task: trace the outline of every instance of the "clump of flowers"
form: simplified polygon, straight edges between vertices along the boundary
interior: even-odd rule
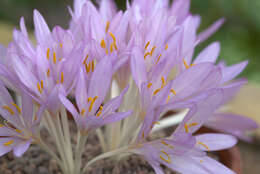
[[[104,0],[98,1],[98,8],[89,0],[74,0],[74,8],[70,10],[71,18],[69,30],[56,26],[50,30],[44,19],[38,11],[34,10],[34,18],[36,45],[30,41],[23,17],[20,23],[20,30],[13,30],[13,41],[5,48],[1,46],[0,82],[0,113],[5,121],[0,126],[0,156],[12,151],[17,156],[22,156],[32,143],[39,145],[56,160],[64,174],[83,174],[89,166],[98,160],[110,157],[127,158],[128,155],[135,154],[141,155],[154,169],[157,174],[164,173],[160,165],[164,165],[180,173],[206,174],[215,173],[228,174],[234,172],[208,156],[206,152],[220,150],[232,147],[236,144],[238,138],[250,141],[246,133],[257,128],[256,123],[248,118],[228,113],[222,113],[221,107],[227,103],[247,81],[243,79],[234,79],[247,66],[247,61],[230,66],[226,66],[224,62],[216,63],[220,50],[219,42],[212,43],[194,58],[195,47],[213,34],[222,24],[224,20],[220,19],[202,33],[196,34],[200,23],[200,17],[189,13],[190,0],[175,0],[172,4],[167,0],[135,0],[128,2],[126,11],[117,11],[115,3],[111,0]],[[96,133],[104,153],[83,165],[81,158],[90,133]],[[175,127],[175,131],[168,137],[152,140],[147,138],[155,132],[168,127]],[[67,113],[71,113],[78,129],[77,143],[73,144],[71,140],[71,130]],[[223,133],[194,134],[203,126],[211,128]],[[46,143],[40,133],[44,127],[53,139],[53,144]],[[167,111],[174,111],[174,115],[163,117]],[[14,99],[10,95],[7,88],[14,92]]]

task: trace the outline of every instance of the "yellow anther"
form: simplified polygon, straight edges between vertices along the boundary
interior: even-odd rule
[[[47,77],[50,77],[50,69],[48,67],[47,73]]]
[[[41,83],[41,89],[43,89],[43,81],[42,79],[40,85]]]
[[[2,124],[0,124],[0,128],[2,127],[6,127]]]
[[[152,56],[156,48],[156,46],[154,46],[151,51],[150,53],[151,55]]]
[[[153,94],[154,96],[159,92],[161,91],[161,87],[160,89],[156,89]]]
[[[195,64],[191,64],[190,67],[195,66]]]
[[[14,112],[9,106],[5,105],[1,107],[6,110],[12,115],[14,115]]]
[[[103,110],[103,106],[100,106],[99,111],[96,116],[97,117],[99,117],[101,114]]]
[[[92,60],[91,67],[92,72],[94,72],[95,68],[95,64],[94,60]]]
[[[61,49],[63,46],[63,44],[61,43],[59,45]]]
[[[144,139],[145,138],[144,131],[142,133],[142,138]]]
[[[154,124],[160,125],[160,122],[156,121],[155,121],[151,124],[156,125]]]
[[[171,159],[167,152],[166,152],[162,150],[161,152],[168,157],[167,158],[166,160],[161,154],[160,157],[161,159],[166,162],[170,164],[171,163]]]
[[[61,82],[58,80],[57,79],[56,84],[59,84]]]
[[[65,73],[61,72],[61,79],[60,81],[63,85],[64,79],[64,74]]]
[[[176,91],[173,89],[171,89],[170,92],[174,95],[176,95]]]
[[[149,52],[148,52],[146,53],[145,53],[144,58],[145,60],[147,56],[152,54]]]
[[[57,61],[56,52],[53,52],[53,62],[55,65]]]
[[[148,41],[145,46],[145,49],[147,49],[150,44],[150,41]]]
[[[167,105],[168,104],[170,100],[171,96],[169,94],[166,101]]]
[[[162,87],[166,85],[166,82],[164,77],[163,76],[161,77],[162,83]]]
[[[16,104],[12,102],[11,104],[17,109],[18,113],[21,113],[21,108]]]
[[[116,51],[118,50],[118,48],[116,44],[116,42],[113,43],[113,44]]]
[[[109,34],[112,38],[114,42],[116,42],[116,38],[114,34],[110,32],[109,33]]]
[[[89,55],[87,54],[83,62],[83,64],[86,64],[87,62],[87,58],[88,60]]]
[[[157,65],[160,60],[162,55],[160,54],[156,62]]]
[[[171,145],[167,143],[163,140],[162,139],[161,143],[166,146],[170,148],[171,149],[175,148]]]
[[[109,52],[108,48],[107,50],[106,48],[106,54],[110,53]]]
[[[93,97],[95,98],[90,97],[88,98],[88,102],[91,102],[89,108],[89,112],[91,112],[93,108],[95,102],[98,97],[98,96]]]
[[[104,39],[103,38],[100,44],[100,46],[105,49],[106,47],[106,43]]]
[[[186,134],[187,133],[189,133],[189,128],[192,127],[197,126],[199,124],[195,122],[195,123],[186,124],[186,122],[184,126]]]
[[[114,44],[112,43],[110,46],[110,52],[112,53],[114,48]]]
[[[168,44],[165,45],[165,50],[169,49],[168,48]]]
[[[187,63],[185,59],[183,59],[183,62],[186,69],[188,69],[190,67]]]
[[[5,146],[9,146],[14,143],[14,140],[10,140],[10,141],[4,143],[3,145]]]
[[[80,116],[84,116],[85,112],[85,109],[82,109],[80,114],[82,115]]]
[[[21,130],[17,129],[15,129],[16,132],[21,134],[23,132]]]
[[[47,51],[47,58],[49,61],[50,57],[50,48],[48,48]]]
[[[42,93],[42,89],[40,84],[41,83],[37,82],[37,88],[40,93]]]
[[[149,83],[147,86],[148,90],[152,85],[152,83]]]
[[[108,32],[110,25],[110,21],[107,21],[106,24],[106,29],[105,27],[106,34]]]
[[[200,160],[200,163],[203,163],[203,160]]]
[[[210,148],[205,144],[199,141],[196,143],[202,146],[209,151],[210,151]]]

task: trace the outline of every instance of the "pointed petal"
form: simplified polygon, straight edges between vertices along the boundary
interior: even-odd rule
[[[229,67],[223,67],[222,70],[223,77],[222,82],[223,83],[228,81],[231,80],[237,76],[245,69],[248,64],[248,61],[245,61],[231,66]]]
[[[34,20],[35,30],[36,38],[38,42],[38,43],[42,44],[46,43],[46,40],[47,42],[49,38],[50,40],[51,34],[50,30],[47,24],[41,14],[36,10],[34,10]]]
[[[211,44],[200,53],[197,57],[194,62],[194,64],[197,64],[203,62],[210,62],[215,63],[219,55],[220,51],[220,44],[219,42],[215,42]]]
[[[30,146],[31,142],[31,140],[27,141],[24,141],[20,143],[16,146],[15,146],[13,150],[14,154],[16,157],[20,157],[27,151]]]
[[[221,134],[211,133],[207,133],[209,134],[204,134],[198,135],[196,136],[196,140],[197,142],[196,147],[200,149],[200,150],[207,151],[216,151],[226,149],[232,147],[237,143],[237,139],[234,137],[230,135]]]

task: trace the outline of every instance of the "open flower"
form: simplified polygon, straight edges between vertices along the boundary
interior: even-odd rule
[[[112,72],[112,68],[111,61],[109,57],[105,57],[99,62],[97,64],[94,71],[91,76],[88,83],[86,80],[86,75],[81,69],[78,81],[76,87],[75,96],[76,98],[77,108],[68,100],[64,94],[60,93],[60,100],[64,105],[72,114],[76,122],[80,129],[85,131],[89,131],[110,123],[118,121],[132,114],[130,111],[121,113],[116,111],[119,107],[124,96],[127,90],[127,88],[117,97],[107,102],[106,103],[105,98],[111,85]]]
[[[168,138],[164,138],[162,139],[144,143],[139,143],[135,146],[133,146],[132,152],[138,154],[142,155],[151,165],[154,169],[157,174],[162,174],[164,173],[160,166],[162,164],[178,172],[183,173],[207,174],[211,173],[215,173],[234,174],[234,172],[232,171],[213,159],[207,156],[203,151],[214,151],[229,148],[235,145],[237,141],[235,138],[229,135],[217,134],[205,134],[193,136],[191,135],[197,130],[208,120],[210,115],[212,115],[215,109],[220,105],[223,98],[223,90],[211,90],[207,95],[201,96],[205,99],[195,104],[190,105],[190,110],[183,120],[172,135]]]
[[[0,110],[1,116],[5,119],[4,123],[0,124],[0,156],[1,156],[13,150],[14,154],[19,157],[22,156],[25,151],[29,148],[30,144],[34,141],[34,137],[35,129],[38,125],[40,118],[40,113],[34,114],[35,112],[33,108],[33,101],[29,96],[22,92],[21,103],[22,101],[21,107],[19,104],[15,103],[5,87],[3,85],[1,81],[0,88],[0,98],[1,96],[0,105],[1,105]]]

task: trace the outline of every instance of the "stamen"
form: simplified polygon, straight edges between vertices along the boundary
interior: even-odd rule
[[[60,80],[63,85],[64,79],[64,74],[65,73],[61,72],[61,80]]]
[[[160,89],[156,89],[153,94],[155,96],[159,91],[160,93],[161,88]]]
[[[106,50],[106,54],[110,53],[109,52],[107,48]]]
[[[168,159],[166,159],[160,155],[160,158],[164,161],[170,164],[171,163],[171,159],[169,155],[168,156],[168,152],[167,154],[166,152],[162,150],[161,152],[165,155],[166,155]]]
[[[146,59],[147,56],[152,54],[149,52],[148,52],[144,55],[144,59]]]
[[[42,90],[39,82],[37,82],[37,86],[38,90],[40,93],[41,95],[42,91]]]
[[[152,85],[152,83],[149,83],[147,86],[148,90]]]
[[[154,46],[151,51],[150,53],[151,55],[152,56],[156,48],[156,46]]]
[[[171,149],[175,148],[171,145],[167,143],[163,140],[162,139],[161,143],[166,146],[170,148]]]
[[[116,42],[113,43],[113,44],[116,51],[118,50],[118,48],[116,44]]]
[[[85,109],[82,109],[80,114],[82,115],[80,116],[84,116],[85,112]]]
[[[170,100],[171,96],[169,94],[166,101],[167,105],[168,104]]]
[[[150,44],[150,41],[148,41],[145,46],[145,49],[147,49]]]
[[[47,58],[49,61],[50,57],[50,48],[48,48],[47,51]]]
[[[205,144],[199,141],[198,140],[197,144],[201,145],[206,149],[209,151],[210,151],[210,148]]]
[[[91,63],[87,64],[86,62],[85,66],[86,72],[89,73],[91,69]]]
[[[162,55],[160,54],[156,62],[157,65],[160,60]]]
[[[83,64],[86,64],[87,60],[89,56],[88,54],[87,54],[83,62]]]
[[[91,112],[93,108],[95,102],[98,97],[99,96],[95,96],[94,98],[89,97],[88,100],[88,102],[91,102],[89,108],[89,112]]]
[[[60,46],[61,49],[63,46],[63,44],[62,43],[59,44]]]
[[[110,46],[110,51],[112,54],[114,46],[113,42]]]
[[[100,42],[101,47],[105,49],[106,47],[106,43],[104,39],[102,39],[101,44]]]
[[[145,138],[144,131],[142,133],[142,138],[144,139]]]
[[[43,89],[43,80],[41,80],[41,89]]]
[[[106,32],[107,33],[109,29],[110,25],[110,21],[107,21],[105,30]]]
[[[174,95],[176,95],[176,91],[173,89],[171,89],[170,92]]]
[[[16,132],[21,134],[23,132],[21,130],[17,129],[15,129]]]
[[[187,63],[185,59],[183,59],[183,62],[186,69],[188,69],[190,67]]]
[[[0,124],[0,128],[2,127],[6,127],[2,124]]]
[[[187,133],[189,133],[189,128],[192,127],[197,126],[199,124],[195,122],[195,123],[186,124],[186,122],[184,126],[186,134]]]
[[[161,77],[162,83],[162,87],[166,85],[166,82],[164,77],[163,76]]]
[[[116,38],[114,34],[110,32],[109,33],[109,34],[112,38],[114,42],[116,42]]]
[[[92,66],[91,67],[93,73],[95,68],[95,63],[93,59],[92,61],[92,65],[91,63]]]
[[[55,65],[57,61],[56,52],[53,52],[53,62]]]
[[[14,140],[11,140],[3,144],[5,146],[9,146],[14,143]]]
[[[50,77],[50,69],[48,67],[47,73],[47,77]]]
[[[168,44],[165,45],[165,50],[169,49],[168,48]]]
[[[9,106],[5,105],[1,107],[6,110],[12,115],[14,115],[14,112]]]
[[[12,102],[11,104],[17,109],[18,113],[21,113],[21,108],[19,106]]]
[[[101,114],[103,110],[103,106],[100,106],[99,111],[96,116],[97,117],[99,117]]]

